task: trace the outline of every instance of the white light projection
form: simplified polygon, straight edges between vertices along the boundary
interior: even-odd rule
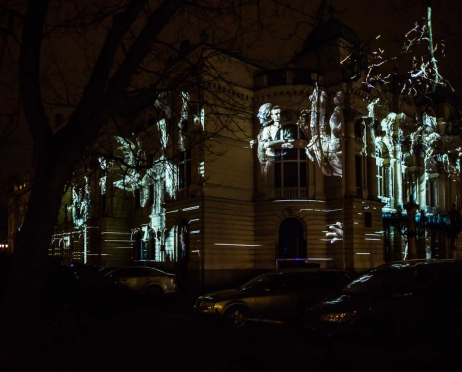
[[[107,175],[106,177],[107,171],[107,161],[106,159],[101,157],[101,158],[98,159],[100,164],[100,166],[103,172],[102,174],[103,174],[100,178],[99,182],[101,193],[101,195],[105,195],[106,193],[106,189]]]
[[[180,121],[178,124],[178,129],[179,139],[178,141],[179,147],[181,151],[185,151],[185,137],[184,135],[187,130],[188,118],[188,108],[189,102],[190,96],[189,98],[189,93],[185,92],[181,92],[182,104],[181,114],[180,117]]]
[[[262,172],[265,176],[269,174],[272,169],[275,155],[273,147],[284,142],[284,140],[277,140],[276,135],[281,127],[280,120],[280,110],[279,106],[274,106],[270,103],[266,103],[260,107],[259,112],[257,116],[262,127],[258,135],[257,140],[258,140],[257,155],[260,162]]]
[[[90,209],[90,191],[89,178],[85,175],[85,185],[79,189],[76,185],[72,187],[72,205],[68,206],[68,210],[71,210],[72,214],[73,221],[76,228],[80,228],[85,224],[89,217]]]
[[[296,123],[302,132],[312,135],[305,149],[308,159],[318,164],[324,175],[342,177],[342,164],[341,159],[342,155],[341,140],[343,136],[344,120],[343,107],[343,92],[339,91],[333,97],[334,108],[327,125],[326,113],[328,96],[326,91],[320,91],[316,85],[310,97],[312,110],[306,109],[300,111]],[[257,156],[260,163],[261,171],[266,179],[273,176],[273,166],[275,159],[275,149],[280,148],[293,147],[293,139],[277,138],[277,132],[281,133],[281,107],[266,103],[261,106],[257,115],[261,125],[261,129],[257,137]],[[255,141],[250,141],[252,147]]]
[[[123,164],[120,164],[120,168],[123,173],[122,179],[113,182],[114,186],[120,189],[127,191],[133,192],[140,187],[141,180],[140,175],[136,167],[136,145],[129,140],[120,136],[114,136],[116,142],[120,144],[118,149],[121,150],[124,155],[124,159]]]
[[[330,230],[330,231],[326,233],[326,236],[328,240],[329,240],[331,244],[337,241],[339,241],[343,240],[343,223],[339,222],[334,223],[336,224],[331,224],[327,225]]]
[[[342,177],[342,170],[341,155],[342,153],[340,140],[343,135],[344,120],[342,107],[343,101],[343,92],[337,92],[334,97],[334,110],[329,120],[329,128],[326,128],[326,115],[327,93],[324,91],[319,92],[317,85],[310,96],[311,104],[311,115],[310,124],[311,138],[306,148],[306,154],[311,161],[315,161],[322,170],[323,174],[327,176],[337,176]]]

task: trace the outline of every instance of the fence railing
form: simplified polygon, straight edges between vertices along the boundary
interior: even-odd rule
[[[279,189],[275,189],[275,198],[278,199],[303,199],[307,197],[307,189],[305,188],[277,188]]]

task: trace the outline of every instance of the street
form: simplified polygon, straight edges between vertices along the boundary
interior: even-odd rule
[[[41,333],[36,342],[36,352],[24,351],[24,360],[4,368],[13,371],[142,371],[152,370],[181,371],[294,371],[299,370],[322,371],[419,371],[434,369],[440,371],[457,371],[461,369],[455,350],[442,348],[437,345],[419,345],[403,348],[391,345],[379,350],[368,348],[357,349],[345,344],[323,345],[317,340],[306,341],[297,330],[274,324],[252,324],[236,329],[221,326],[213,321],[196,317],[191,314],[194,297],[169,296],[155,301],[137,300],[130,306],[109,316],[103,314],[74,316],[70,314],[58,325],[53,325],[54,318],[43,320]]]

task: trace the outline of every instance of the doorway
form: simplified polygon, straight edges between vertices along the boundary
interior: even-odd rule
[[[278,259],[288,259],[307,258],[307,249],[304,231],[304,226],[300,220],[296,218],[290,217],[284,220],[280,225],[279,232]]]

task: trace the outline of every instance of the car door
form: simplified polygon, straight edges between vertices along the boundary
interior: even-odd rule
[[[414,268],[405,268],[407,269],[389,270],[384,276],[383,283],[372,296],[371,312],[375,317],[383,322],[387,328],[388,332],[392,332],[396,336],[400,336],[412,333],[422,327],[422,323],[426,316],[425,297],[424,292],[418,291],[415,284],[416,273]]]
[[[128,268],[122,270],[119,274],[118,282],[134,291],[138,292],[143,291],[143,281],[145,277],[149,275],[149,270],[142,268]]]
[[[298,312],[299,294],[301,282],[300,283],[301,277],[300,273],[281,273],[274,276],[268,282],[263,292],[259,296],[255,297],[255,308],[262,319],[275,320],[283,321],[293,319],[296,317]]]

